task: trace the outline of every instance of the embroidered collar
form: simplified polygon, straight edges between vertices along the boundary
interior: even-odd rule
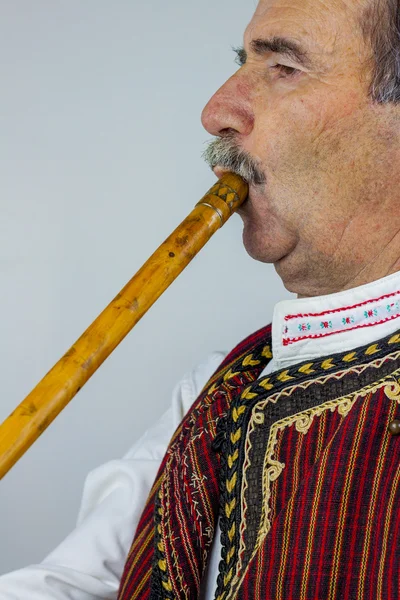
[[[389,335],[400,328],[400,271],[365,285],[333,294],[318,297],[287,300],[277,303],[274,310],[272,329],[272,343],[275,368],[283,368],[301,361],[353,349]]]

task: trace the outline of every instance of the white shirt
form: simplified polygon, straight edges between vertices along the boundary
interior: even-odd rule
[[[173,391],[171,406],[155,425],[144,434],[122,459],[109,462],[90,473],[86,480],[76,529],[40,564],[30,566],[0,577],[0,600],[75,600],[116,599],[123,569],[138,521],[163,456],[173,433],[211,375],[222,361],[226,354],[215,352],[180,381]],[[261,375],[310,359],[350,350],[389,335],[400,328],[400,272],[374,282],[343,292],[320,297],[289,300],[278,303],[274,310],[272,326],[272,342],[273,358]],[[202,589],[203,600],[210,600],[214,598],[220,553],[220,533],[217,529],[208,570]]]

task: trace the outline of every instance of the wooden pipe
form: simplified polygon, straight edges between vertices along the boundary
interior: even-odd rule
[[[226,173],[200,201],[188,216],[154,253],[115,298],[4,422],[0,427],[0,480],[50,424],[159,297],[185,268],[212,236],[246,200],[248,193],[248,184],[236,174]]]

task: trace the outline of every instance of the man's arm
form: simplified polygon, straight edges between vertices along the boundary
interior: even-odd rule
[[[184,377],[174,389],[171,406],[154,427],[148,430],[122,459],[109,462],[90,473],[86,480],[76,529],[40,564],[27,567],[0,577],[0,600],[75,600],[116,599],[123,569],[142,510],[169,442],[175,430],[209,378],[224,358],[224,353],[214,353],[189,374]]]

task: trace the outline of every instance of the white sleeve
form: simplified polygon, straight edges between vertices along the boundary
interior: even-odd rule
[[[175,430],[209,378],[224,358],[225,354],[215,352],[189,374],[182,379],[173,391],[172,405],[154,426],[146,432],[122,459],[112,461],[92,471],[86,480],[76,529],[40,564],[27,567],[0,577],[0,600],[81,600],[116,599],[124,566],[142,510],[169,442]]]

